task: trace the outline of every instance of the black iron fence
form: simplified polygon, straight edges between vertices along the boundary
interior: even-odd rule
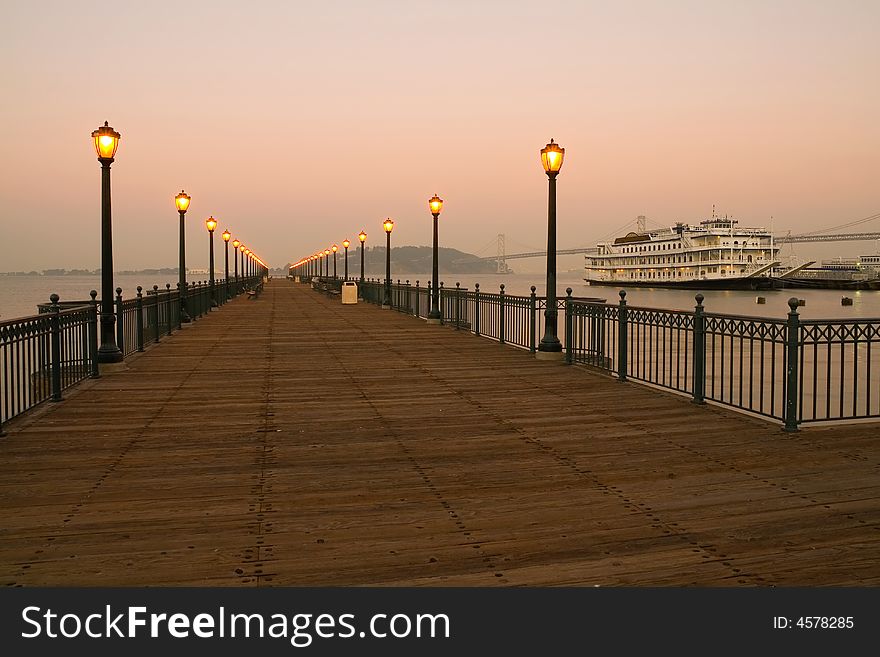
[[[793,431],[803,422],[880,418],[880,318],[845,320],[802,320],[798,313],[798,299],[790,300],[788,317],[776,319],[705,312],[702,295],[696,295],[694,311],[677,311],[629,306],[622,291],[618,303],[572,297],[570,288],[565,296],[556,300],[565,361],[599,368],[619,377],[689,395],[697,403],[714,402],[783,422],[786,429]],[[440,282],[441,323],[535,353],[543,331],[546,298],[537,296],[533,287],[530,296],[508,295],[501,285],[498,293],[486,293],[479,288],[446,287]],[[399,281],[390,285],[390,308],[419,317],[429,316],[431,287]],[[370,278],[358,284],[361,298],[369,303],[382,304],[385,297],[385,283]]]
[[[22,413],[47,400],[60,401],[64,390],[97,372],[97,316],[95,306],[91,304],[61,307],[57,295],[52,295],[53,300],[44,313],[29,317],[0,322],[0,435],[3,435],[3,423],[10,418]]]
[[[691,395],[696,404],[711,401],[784,422],[786,430],[795,431],[800,423],[880,417],[880,319],[832,320],[802,320],[798,313],[798,299],[789,299],[789,312],[785,320],[705,312],[702,295],[697,295],[694,312],[628,307],[623,291],[619,304],[611,305],[566,301],[566,360],[571,363],[583,363],[604,369],[624,380],[631,379]]]
[[[37,305],[38,315],[0,322],[0,436],[5,422],[47,400],[61,401],[64,390],[86,378],[98,376],[97,351],[98,347],[97,322],[99,303],[96,292],[92,291],[90,300],[61,302],[55,294],[49,303]],[[125,358],[181,328],[181,296],[179,290],[166,283],[164,288],[156,286],[145,292],[139,285],[135,296],[125,300],[122,288],[117,288],[114,301],[117,343]],[[199,282],[187,285],[186,307],[190,317],[196,319],[208,313],[213,305],[221,305],[238,295],[253,290],[263,284],[260,276],[228,281],[216,281],[213,290],[209,282]]]

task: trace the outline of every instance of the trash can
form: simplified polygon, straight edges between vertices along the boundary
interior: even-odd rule
[[[357,284],[352,281],[347,281],[343,283],[342,290],[342,304],[357,304],[358,298]]]

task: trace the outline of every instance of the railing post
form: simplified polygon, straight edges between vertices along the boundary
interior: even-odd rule
[[[170,283],[166,283],[166,309],[167,331],[167,335],[171,336],[172,332],[171,311],[171,302]]]
[[[456,330],[460,330],[460,282],[456,282],[455,301],[455,325]]]
[[[414,313],[417,318],[420,317],[420,281],[416,279],[415,290],[415,311]]]
[[[533,284],[530,289],[531,289],[529,311],[530,309],[530,353],[536,353],[537,341],[537,329],[536,325],[537,319],[537,307],[536,288]]]
[[[693,368],[693,403],[700,404],[705,404],[706,339],[705,320],[703,302],[704,296],[698,293],[695,297],[696,303],[693,321],[693,352],[692,356]]]
[[[177,325],[178,330],[182,330],[182,314],[180,311],[181,289],[180,283],[178,281],[177,286],[178,295],[177,299],[178,303],[177,305],[178,309],[177,313],[178,321]]]
[[[474,295],[475,305],[474,330],[476,336],[480,336],[480,287],[479,283],[475,283],[475,291]]]
[[[88,329],[89,335],[89,348],[91,364],[90,378],[100,378],[98,363],[98,313],[97,290],[90,291],[91,303],[91,308],[89,316],[89,325]]]
[[[799,316],[797,310],[799,303],[797,298],[791,297],[788,302],[790,309],[788,316],[786,342],[787,360],[784,412],[784,430],[788,432],[798,432],[798,416],[799,388],[798,375],[800,328]]]
[[[61,382],[61,342],[60,335],[61,331],[60,320],[60,306],[58,305],[59,295],[53,293],[50,297],[51,305],[50,310],[51,314],[50,318],[51,344],[51,401],[62,401]]]
[[[153,288],[154,304],[153,302],[155,325],[155,336],[154,340],[156,343],[160,342],[160,334],[159,307],[159,298],[158,285],[154,285]],[[195,312],[190,316],[195,317]]]
[[[143,306],[142,286],[137,286],[136,305],[136,332],[137,352],[144,352],[144,329]]]
[[[505,341],[505,285],[500,283],[499,304],[499,343],[504,345]]]
[[[618,316],[618,381],[623,382],[627,381],[627,346],[628,324],[628,310],[626,300],[626,290],[619,290],[619,296],[620,298]]]
[[[573,320],[571,304],[572,298],[572,288],[568,287],[566,290],[567,296],[565,300],[565,335],[564,333],[565,343],[564,347],[565,351],[565,362],[570,365],[572,362],[572,347],[573,325]]]
[[[441,325],[445,323],[444,321],[445,317],[444,308],[444,288],[442,280],[439,284],[439,291],[438,295],[439,301],[440,323]]]
[[[117,345],[122,353],[125,354],[124,339],[125,333],[122,288],[117,286],[116,291],[116,295],[115,304],[117,321],[116,319]]]

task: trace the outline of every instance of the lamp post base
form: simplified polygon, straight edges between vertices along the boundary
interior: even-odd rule
[[[128,367],[124,361],[114,362],[98,363],[99,376],[119,373],[128,370]]]
[[[428,317],[426,320],[427,324],[432,325],[440,325],[442,321],[438,318]]]
[[[561,351],[536,351],[535,356],[536,360],[549,361],[553,361],[560,362],[564,360],[564,353]]]

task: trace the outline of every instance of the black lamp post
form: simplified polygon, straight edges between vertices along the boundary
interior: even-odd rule
[[[325,249],[323,253],[324,255],[324,261],[325,277],[329,278],[329,264],[330,266],[329,257],[331,252],[330,249]]]
[[[114,363],[123,361],[123,355],[116,342],[114,326],[116,319],[114,312],[111,191],[110,167],[113,162],[121,134],[117,132],[105,121],[104,125],[91,133],[102,168],[102,270],[100,328],[101,342],[97,353],[99,363]]]
[[[435,194],[429,201],[429,206],[433,219],[433,243],[432,276],[433,286],[431,296],[431,308],[427,317],[428,323],[439,324],[441,320],[440,308],[439,289],[437,283],[439,275],[439,266],[438,261],[439,257],[438,236],[438,219],[444,202]]]
[[[338,247],[335,243],[331,248],[333,260],[333,275],[334,281],[337,277],[337,257]]]
[[[237,294],[238,292],[239,272],[238,261],[238,257],[239,247],[242,243],[237,239],[232,241],[234,261],[234,272],[235,280],[234,293]]]
[[[221,234],[225,244],[225,266],[224,289],[224,302],[230,300],[229,289],[229,242],[232,234],[227,230],[226,230]]]
[[[187,308],[187,289],[185,255],[185,215],[191,202],[191,198],[182,190],[175,198],[176,207],[179,213],[179,274],[178,279],[180,314],[180,319],[181,323],[187,323],[191,322],[191,318],[188,313]]]
[[[218,222],[211,216],[209,216],[205,223],[209,234],[209,283],[211,302],[211,307],[216,307],[217,305],[215,290],[214,250],[213,247],[213,234]]]
[[[361,245],[360,250],[360,283],[364,283],[364,271],[365,249],[365,242],[367,238],[366,234],[363,230],[359,233],[358,237]]]
[[[558,315],[556,295],[556,179],[562,165],[565,151],[552,141],[540,151],[542,164],[549,180],[548,213],[548,227],[546,289],[545,328],[536,356],[540,359],[557,359],[562,357],[562,346],[557,336],[557,325]]]
[[[383,229],[385,230],[387,239],[386,246],[386,273],[384,297],[382,306],[385,308],[391,308],[391,270],[390,266],[391,258],[391,233],[395,223],[388,217],[383,223]]]
[[[344,250],[344,280],[347,281],[348,279],[348,250],[350,245],[350,241],[346,238],[342,243]]]

